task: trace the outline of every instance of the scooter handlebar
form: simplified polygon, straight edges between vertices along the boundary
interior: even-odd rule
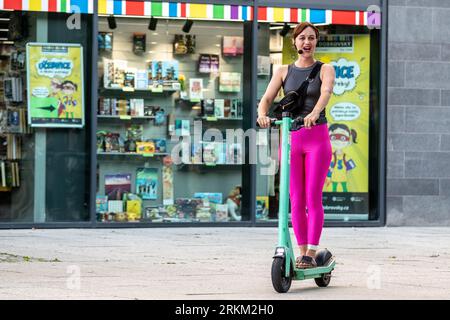
[[[301,116],[298,117],[294,119],[290,119],[291,121],[291,123],[297,123],[297,125],[303,126],[304,120],[305,119]],[[274,127],[282,123],[282,120],[278,120],[277,118],[270,118],[270,127]],[[255,126],[260,127],[259,123],[257,121]]]
[[[278,119],[276,118],[270,118],[270,127],[275,127],[276,125],[276,123]],[[256,126],[260,128],[260,126],[258,122],[256,122]]]

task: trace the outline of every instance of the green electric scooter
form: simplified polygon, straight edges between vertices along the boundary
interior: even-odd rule
[[[278,246],[276,247],[271,273],[272,283],[275,290],[280,293],[286,293],[290,288],[292,280],[297,280],[314,279],[316,283],[319,287],[327,287],[331,279],[331,272],[334,270],[336,262],[331,252],[326,249],[317,251],[315,258],[317,264],[317,268],[303,269],[298,269],[295,265],[295,256],[289,231],[288,219],[289,201],[289,173],[290,141],[289,136],[291,128],[294,123],[298,128],[302,128],[303,120],[301,117],[292,120],[290,112],[283,112],[282,116],[282,120],[271,119],[271,126],[281,126],[281,135],[282,139],[281,156],[280,188],[279,201],[278,234]]]

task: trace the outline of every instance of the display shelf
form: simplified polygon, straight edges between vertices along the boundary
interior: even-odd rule
[[[202,120],[214,122],[215,121],[241,121],[244,119],[241,117],[233,118],[229,117],[229,118],[222,117],[206,116],[202,116],[204,117],[199,117],[194,120],[202,119],[200,120]]]
[[[98,93],[105,94],[121,94],[150,95],[157,95],[172,94],[176,92],[179,92],[179,90],[173,89],[162,89],[164,90],[160,92],[158,91],[154,91],[150,89],[137,89],[131,88],[127,90],[128,89],[118,88],[100,88]]]
[[[137,116],[121,115],[123,116],[115,115],[117,116],[111,115],[97,115],[97,118],[103,120],[152,120],[156,118],[155,116]]]
[[[97,152],[97,155],[100,156],[104,156],[123,157],[128,157],[126,156],[135,157],[147,157],[162,156],[166,156],[171,154],[169,153],[150,153],[146,154],[136,153],[130,153],[110,152]]]

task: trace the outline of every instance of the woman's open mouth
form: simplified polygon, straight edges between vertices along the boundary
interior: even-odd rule
[[[311,47],[303,47],[303,51],[308,53],[311,52]]]

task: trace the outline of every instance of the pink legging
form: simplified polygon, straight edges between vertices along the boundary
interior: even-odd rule
[[[322,202],[322,192],[332,157],[332,151],[327,124],[314,125],[311,129],[303,128],[299,130],[291,132],[290,182],[290,195],[292,219],[292,224],[298,245],[306,245],[315,250],[319,244],[324,221],[324,212]]]

